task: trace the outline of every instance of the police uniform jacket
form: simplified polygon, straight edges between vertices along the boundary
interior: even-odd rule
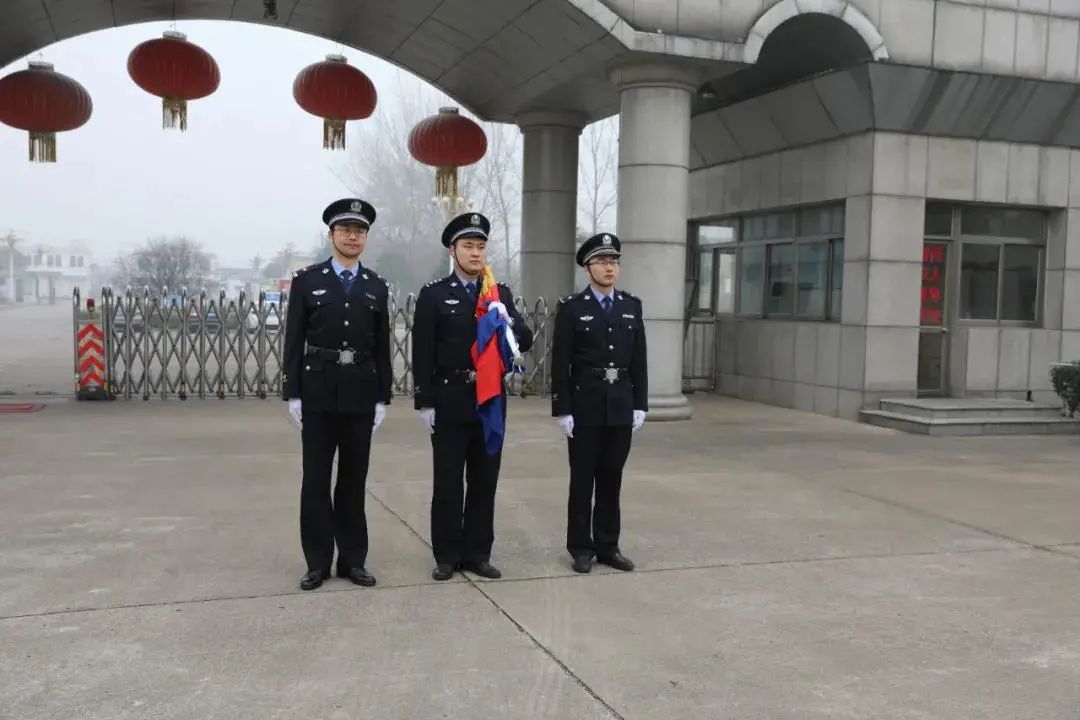
[[[417,299],[412,333],[413,349],[414,400],[416,409],[431,407],[436,410],[436,418],[459,422],[479,421],[476,411],[476,385],[469,381],[469,373],[475,369],[470,354],[476,337],[475,303],[455,273],[422,288]],[[508,286],[498,282],[499,297],[513,320],[511,328],[523,353],[531,348],[534,335],[514,306],[513,294]]]
[[[621,290],[615,290],[610,316],[606,314],[590,287],[559,301],[556,313],[551,362],[552,415],[556,417],[572,414],[576,426],[632,425],[634,410],[648,411],[646,339],[640,299]]]
[[[376,402],[390,404],[392,383],[387,282],[370,269],[358,266],[348,295],[328,260],[297,272],[293,279],[287,308],[283,394],[283,399],[302,398],[304,410],[342,413],[373,414]],[[352,364],[339,364],[337,351],[352,350],[355,356]]]

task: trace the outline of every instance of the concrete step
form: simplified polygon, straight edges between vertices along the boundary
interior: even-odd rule
[[[1061,404],[1029,402],[1021,400],[972,398],[968,399],[938,398],[923,398],[917,399],[899,398],[897,399],[883,399],[880,404],[880,410],[897,414],[934,420],[941,419],[986,418],[990,417],[1023,419],[1040,418],[1051,419],[1062,418]]]
[[[1005,417],[998,415],[972,415],[950,418],[930,418],[882,410],[864,410],[859,414],[862,421],[873,425],[912,433],[939,436],[1043,435],[1080,434],[1080,420],[1058,417]]]

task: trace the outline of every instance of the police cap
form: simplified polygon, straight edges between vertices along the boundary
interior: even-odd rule
[[[591,237],[584,242],[578,250],[576,256],[576,261],[579,266],[584,267],[593,259],[600,256],[621,256],[621,243],[616,235],[609,233],[601,233]]]
[[[376,216],[375,208],[367,202],[357,198],[344,198],[336,201],[327,206],[322,217],[324,222],[332,229],[337,222],[354,222],[362,224],[366,228],[370,228],[374,221]]]
[[[474,212],[462,214],[456,217],[447,224],[442,235],[442,244],[448,248],[461,238],[479,238],[487,241],[490,230],[490,222],[483,214]]]

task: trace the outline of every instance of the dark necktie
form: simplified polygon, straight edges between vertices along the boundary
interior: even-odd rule
[[[345,269],[340,275],[343,287],[346,294],[350,292],[353,280],[353,273],[349,270]]]
[[[476,296],[476,289],[474,283],[470,282],[471,283],[466,283],[466,289],[471,299],[475,300]]]
[[[605,314],[610,315],[611,310],[612,306],[612,298],[609,296],[605,296],[602,301],[602,306]]]

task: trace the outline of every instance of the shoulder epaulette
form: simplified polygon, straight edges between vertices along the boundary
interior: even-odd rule
[[[571,294],[564,297],[559,300],[559,304],[566,303],[572,299],[573,299],[575,295]]]

